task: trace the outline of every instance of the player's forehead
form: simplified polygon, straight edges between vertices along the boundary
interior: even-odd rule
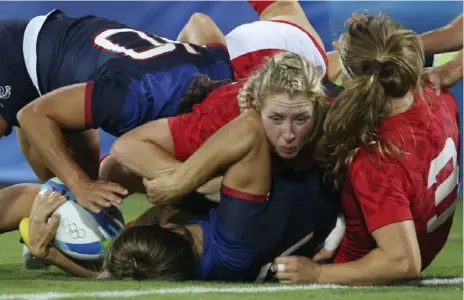
[[[314,108],[314,104],[311,98],[306,95],[302,94],[297,94],[291,96],[287,94],[277,94],[268,97],[263,104],[263,108],[266,112],[270,113],[274,113],[284,115],[293,115],[312,114]]]

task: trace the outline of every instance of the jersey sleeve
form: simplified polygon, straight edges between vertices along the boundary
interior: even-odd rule
[[[199,105],[195,105],[192,112],[177,116],[168,118],[169,125],[173,139],[175,155],[178,160],[184,161],[191,155],[212,135],[228,122],[222,115],[219,108],[215,108],[204,104]]]
[[[380,162],[379,165],[374,165],[370,158],[361,154],[355,162],[349,173],[355,195],[363,215],[369,234],[380,228],[394,223],[408,220],[412,220],[412,214],[409,207],[409,202],[404,187],[406,178],[404,174],[397,165],[392,162]]]
[[[94,80],[87,83],[85,95],[85,121],[87,126],[93,128],[100,128],[109,133],[115,136],[119,136],[141,124],[145,114],[146,108],[146,102],[141,92],[141,88],[133,85],[129,76],[122,73],[117,73],[109,71],[98,75]]]

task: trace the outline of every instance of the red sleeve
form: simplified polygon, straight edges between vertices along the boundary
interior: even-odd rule
[[[212,135],[223,126],[237,117],[240,113],[237,103],[236,95],[245,82],[231,83],[218,88],[209,94],[203,102],[194,106],[192,112],[174,117],[168,118],[168,122],[173,139],[175,156],[179,160],[185,161],[191,155]]]
[[[190,113],[168,118],[168,122],[173,139],[175,155],[178,160],[184,161],[190,156],[214,133],[227,123],[227,121],[219,111],[213,107],[200,104],[201,105],[195,105],[192,112]]]
[[[372,158],[362,154],[360,154],[349,173],[355,195],[362,212],[369,234],[380,228],[394,223],[413,219],[408,198],[404,188],[404,184],[406,179],[404,173],[392,162],[380,162],[374,165]]]

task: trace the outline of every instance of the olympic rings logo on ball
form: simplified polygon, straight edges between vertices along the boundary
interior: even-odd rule
[[[66,233],[72,235],[70,236],[74,239],[84,238],[85,236],[85,230],[83,229],[79,229],[75,223],[71,223],[70,219],[64,218],[61,223],[62,226],[65,227],[67,232]]]

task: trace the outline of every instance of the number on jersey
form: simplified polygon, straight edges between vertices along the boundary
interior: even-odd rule
[[[190,44],[170,40],[166,38],[159,37],[152,35],[148,35],[145,33],[134,29],[126,28],[120,28],[118,29],[107,29],[97,35],[94,39],[94,44],[99,47],[108,51],[120,53],[137,60],[143,60],[155,58],[160,55],[166,54],[176,50],[178,46],[184,47],[186,51],[197,56],[199,54]],[[126,33],[128,32],[135,33],[139,37],[153,45],[153,47],[139,52],[133,49],[129,49],[125,47],[113,42],[110,38],[115,35],[122,33]]]
[[[457,192],[457,188],[459,181],[459,168],[457,163],[458,157],[457,149],[454,141],[452,138],[448,138],[443,149],[440,153],[431,163],[428,176],[428,188],[430,189],[433,185],[438,184],[434,193],[435,207],[436,207],[452,193]],[[440,214],[436,214],[427,222],[427,232],[431,233],[435,230],[452,216],[454,212],[456,204],[456,196],[446,209]],[[448,163],[450,159],[453,167],[452,173],[442,182],[438,182],[438,176]]]

